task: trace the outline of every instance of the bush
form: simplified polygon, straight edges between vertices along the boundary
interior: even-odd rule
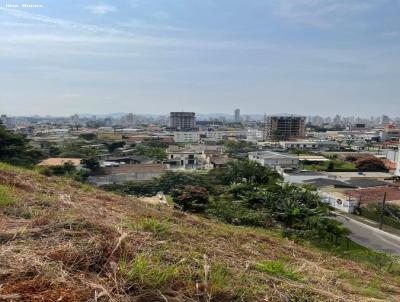
[[[210,192],[214,191],[213,179],[207,175],[193,173],[175,172],[168,171],[155,180],[155,185],[157,186],[157,190],[163,192],[167,194],[171,193],[173,190],[187,185],[194,186],[202,187],[206,189]]]
[[[80,135],[79,133],[79,138],[83,139],[87,141],[91,141],[95,139],[96,139],[96,134],[94,133],[81,133]]]
[[[264,227],[269,227],[273,224],[273,220],[271,216],[267,211],[261,210],[256,210],[250,209],[244,205],[241,201],[233,201],[222,199],[217,200],[213,200],[210,204],[209,208],[207,209],[207,213],[213,216],[217,217],[221,220],[227,223],[238,225],[242,225]]]
[[[367,172],[370,171],[374,172],[375,171],[387,171],[387,169],[383,161],[373,156],[366,156],[359,158],[355,163],[356,167],[361,171]]]
[[[176,189],[171,192],[171,195],[174,201],[181,207],[183,211],[200,212],[205,211],[209,201],[209,192],[203,187],[187,185]]]
[[[141,182],[130,182],[123,184],[116,184],[104,185],[100,187],[106,191],[110,191],[125,195],[131,195],[140,197],[141,196],[147,197],[152,196],[154,196],[158,191],[157,183],[154,181],[145,181]]]
[[[53,175],[57,176],[61,176],[71,174],[72,174],[77,171],[76,170],[74,165],[68,162],[66,163],[63,164],[65,165],[54,166],[46,167],[40,172],[44,175],[49,176],[53,176]]]

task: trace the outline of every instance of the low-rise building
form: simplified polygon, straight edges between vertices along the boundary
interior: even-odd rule
[[[268,166],[273,168],[277,170],[293,169],[297,169],[299,166],[299,160],[298,156],[291,155],[287,154],[268,151],[257,151],[255,152],[251,152],[248,154],[249,160],[255,161],[259,163],[263,166]]]
[[[384,142],[387,141],[391,141],[398,142],[400,138],[400,128],[399,128],[392,124],[390,124],[385,126],[384,130],[380,131],[380,140]]]
[[[301,141],[283,141],[279,142],[279,146],[284,150],[300,150],[321,151],[325,151],[332,150],[332,151],[340,149],[340,145],[338,142],[334,141],[319,141],[303,140]]]
[[[200,142],[200,134],[197,132],[174,132],[174,142],[181,143],[196,143]]]
[[[248,129],[246,133],[246,140],[251,142],[255,142],[262,141],[264,136],[263,131],[256,129]]]
[[[334,208],[347,213],[353,213],[357,204],[357,202],[355,198],[351,198],[343,194],[336,192],[323,192],[319,191],[318,193],[321,198],[321,201],[326,203],[333,207]]]
[[[181,169],[185,170],[186,169],[212,169],[213,165],[207,161],[205,154],[212,151],[216,154],[217,153],[222,154],[223,146],[201,145],[190,145],[183,147],[173,145],[168,147],[167,152],[167,160],[163,163],[167,164],[168,168],[172,170]]]

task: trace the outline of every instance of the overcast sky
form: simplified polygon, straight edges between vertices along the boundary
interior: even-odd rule
[[[6,1],[0,0],[0,113],[15,115],[93,113],[127,112],[165,114],[171,111],[189,110],[203,113],[218,112],[231,112],[238,107],[245,113],[295,113],[309,115],[332,115],[336,114],[365,116],[385,114],[400,117],[400,0],[115,0],[104,1],[58,0]],[[22,7],[22,3],[36,5],[39,7]]]

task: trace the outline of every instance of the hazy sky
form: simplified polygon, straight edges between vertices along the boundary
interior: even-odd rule
[[[12,115],[95,113],[123,112],[164,114],[170,111],[188,110],[205,113],[212,112],[232,112],[237,107],[245,113],[289,113],[331,115],[337,114],[367,116],[385,114],[400,117],[400,0],[116,0],[110,1],[56,0],[0,1],[0,112]],[[35,8],[23,8],[22,3],[40,6]]]

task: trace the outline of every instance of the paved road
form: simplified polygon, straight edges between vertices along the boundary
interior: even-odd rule
[[[381,231],[375,228],[344,216],[339,216],[339,215],[335,218],[339,221],[343,223],[343,225],[352,231],[352,233],[349,237],[355,242],[366,247],[376,250],[379,250],[391,254],[400,255],[400,237]]]

